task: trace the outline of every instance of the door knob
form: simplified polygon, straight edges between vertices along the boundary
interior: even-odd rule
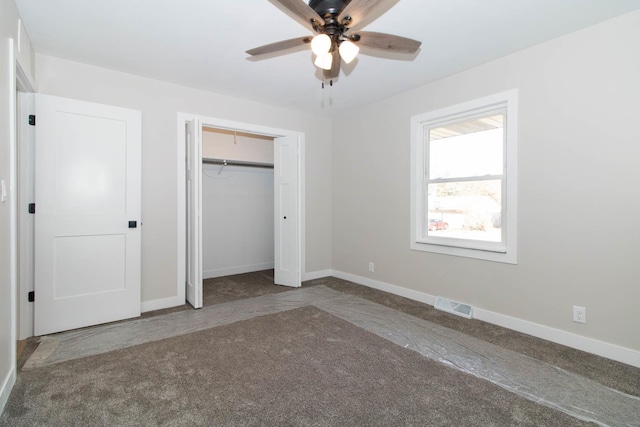
[[[128,227],[131,228],[137,228],[137,221],[129,221],[128,223]]]

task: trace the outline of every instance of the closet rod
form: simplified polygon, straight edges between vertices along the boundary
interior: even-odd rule
[[[202,161],[207,164],[212,164],[226,166],[243,166],[265,168],[274,169],[274,164],[256,162],[240,161],[233,161],[217,159],[203,158]]]

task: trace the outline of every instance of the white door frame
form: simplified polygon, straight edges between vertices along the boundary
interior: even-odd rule
[[[28,293],[34,291],[34,215],[29,213],[27,207],[29,203],[35,202],[35,127],[28,125],[28,116],[35,113],[34,94],[20,91],[18,95],[18,103],[17,138],[19,142],[17,153],[18,161],[17,168],[18,174],[17,191],[18,213],[18,285],[19,293],[18,304],[19,320],[18,339],[21,340],[33,336],[34,303],[28,301]]]
[[[17,184],[16,189],[17,211],[17,311],[17,340],[23,340],[33,336],[33,325],[34,319],[33,302],[28,302],[28,293],[34,290],[33,271],[34,263],[34,218],[27,210],[27,204],[35,201],[34,196],[35,160],[35,130],[33,126],[28,125],[28,115],[35,113],[34,102],[35,85],[16,58],[16,86],[19,93],[16,101],[17,125],[17,130],[13,143],[17,157],[16,168]]]
[[[8,55],[10,68],[2,72],[3,76],[9,84],[8,91],[9,100],[8,110],[9,116],[8,131],[8,170],[3,172],[2,178],[3,182],[4,209],[8,212],[9,226],[8,242],[2,242],[3,246],[8,243],[8,265],[9,269],[8,296],[3,305],[9,312],[10,324],[2,324],[3,343],[8,336],[9,344],[10,365],[0,378],[0,408],[4,408],[17,378],[16,356],[17,318],[17,237],[17,217],[15,195],[15,184],[17,179],[16,162],[17,143],[16,132],[16,111],[17,107],[16,96],[17,80],[15,71],[18,65],[14,48],[14,38],[0,38],[0,42],[5,45],[0,47],[0,55]],[[7,159],[3,159],[4,164]],[[8,71],[7,75],[3,74]]]
[[[141,218],[141,111],[122,107],[42,94],[36,94],[36,170],[35,279],[34,335],[43,335],[140,316],[141,298]],[[94,191],[101,186],[103,178],[111,181],[102,191]],[[99,174],[94,173],[86,165],[97,165]],[[77,150],[76,145],[86,149]]]
[[[288,136],[297,137],[299,142],[299,163],[298,178],[299,200],[300,248],[300,273],[303,277],[305,270],[305,190],[305,134],[301,132],[215,118],[180,112],[177,115],[177,203],[177,258],[178,262],[177,269],[177,299],[182,304],[185,300],[186,258],[186,171],[185,128],[187,121],[199,119],[203,127],[208,127],[267,136],[274,138]]]
[[[186,123],[186,131],[185,144],[187,149],[186,160],[186,182],[186,209],[187,213],[186,242],[186,272],[185,276],[186,300],[195,310],[203,307],[203,261],[202,250],[203,246],[202,215],[202,182],[203,178],[202,155],[202,126],[200,120],[193,120]]]

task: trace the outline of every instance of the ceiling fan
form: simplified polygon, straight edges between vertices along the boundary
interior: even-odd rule
[[[306,44],[310,44],[313,52],[316,56],[315,65],[322,69],[324,77],[333,85],[333,79],[339,76],[341,60],[350,63],[359,52],[359,46],[387,51],[413,54],[419,49],[421,42],[412,39],[384,33],[361,31],[359,30],[394,6],[400,0],[310,0],[308,5],[301,0],[269,0],[290,12],[293,18],[307,28],[314,32],[315,36],[300,37],[269,44],[246,51],[249,55],[257,57]]]

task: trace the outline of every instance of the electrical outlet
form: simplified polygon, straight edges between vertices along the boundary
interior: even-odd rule
[[[573,306],[573,321],[579,323],[586,323],[586,308],[584,307],[577,306]]]
[[[369,272],[374,272],[375,266],[373,262],[369,262]]]

